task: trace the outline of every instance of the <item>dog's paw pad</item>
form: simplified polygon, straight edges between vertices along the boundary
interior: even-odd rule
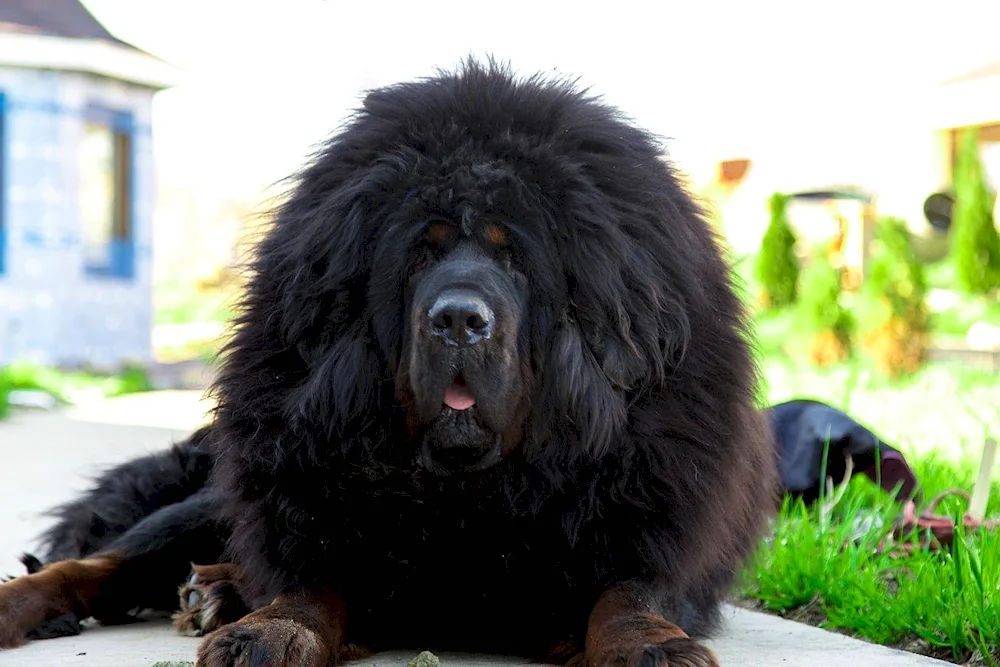
[[[179,611],[173,615],[175,629],[180,634],[188,636],[201,636],[242,618],[248,611],[234,584],[227,580],[205,581],[196,569],[179,590]]]

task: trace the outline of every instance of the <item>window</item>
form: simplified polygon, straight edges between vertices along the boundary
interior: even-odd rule
[[[718,172],[717,179],[721,185],[735,188],[744,178],[750,166],[750,159],[735,159],[721,162],[718,166]]]
[[[133,143],[131,118],[129,114],[92,107],[87,112],[78,154],[79,191],[78,197],[86,272],[95,275],[129,278],[133,275],[134,254],[133,213]]]

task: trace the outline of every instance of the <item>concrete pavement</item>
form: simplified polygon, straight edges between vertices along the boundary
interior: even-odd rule
[[[15,555],[34,547],[33,538],[47,524],[39,513],[86,487],[86,476],[135,455],[166,447],[201,422],[209,405],[201,399],[201,392],[158,392],[109,400],[72,410],[50,413],[17,411],[0,426],[0,574],[21,572]],[[926,667],[948,663],[882,647],[760,613],[730,607],[725,631],[711,643],[724,667]],[[168,621],[161,619],[115,628],[90,627],[81,636],[34,642],[16,650],[0,651],[0,667],[152,667],[157,661],[193,661],[198,640],[174,635]],[[527,664],[522,660],[491,656],[442,654],[442,667],[510,667]],[[409,652],[381,654],[358,663],[358,667],[403,667],[422,647]]]
[[[724,667],[922,667],[945,666],[949,663],[873,645],[812,627],[763,614],[729,607],[726,627],[722,635],[709,643]],[[0,653],[0,666],[7,667],[150,667],[158,661],[193,661],[199,640],[175,635],[167,620],[159,620],[125,627],[109,628],[98,627],[87,629],[80,636],[35,642],[20,648]],[[522,659],[492,656],[440,653],[441,667],[512,667],[531,664]],[[412,651],[383,653],[355,663],[358,667],[404,667],[423,647],[416,647]]]

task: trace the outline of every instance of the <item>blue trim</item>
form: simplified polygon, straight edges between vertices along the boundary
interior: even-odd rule
[[[134,260],[135,254],[133,236],[130,233],[130,238],[126,240],[112,240],[109,246],[109,264],[86,264],[85,269],[88,276],[130,279],[134,278]]]
[[[127,200],[126,206],[128,211],[127,236],[123,239],[113,237],[108,248],[108,264],[85,264],[85,274],[97,277],[105,277],[131,280],[135,274],[135,236],[137,201],[135,189],[136,183],[136,166],[135,127],[131,113],[94,104],[88,106],[84,115],[86,120],[107,126],[115,132],[129,137],[128,145]]]
[[[7,110],[21,112],[31,112],[61,116],[68,116],[90,120],[105,118],[113,122],[125,122],[122,117],[128,116],[128,124],[133,134],[152,135],[152,126],[136,124],[129,113],[114,110],[96,105],[89,105],[83,108],[68,107],[57,103],[44,101],[13,99],[7,102]]]
[[[131,113],[106,107],[96,104],[91,104],[85,109],[83,114],[86,120],[108,126],[116,132],[131,135],[134,131]]]
[[[8,141],[7,132],[8,128],[7,117],[8,106],[6,95],[0,91],[0,277],[4,274],[6,266],[6,241],[9,224],[7,186],[9,169],[8,152]]]

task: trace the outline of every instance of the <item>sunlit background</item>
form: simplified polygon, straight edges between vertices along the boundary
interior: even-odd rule
[[[949,185],[954,127],[995,124],[1000,117],[1000,52],[995,27],[1000,21],[1000,4],[984,0],[965,0],[942,7],[928,3],[846,1],[834,3],[620,2],[611,7],[558,2],[463,3],[350,3],[331,0],[87,0],[81,3],[109,33],[163,62],[130,64],[159,87],[141,130],[152,138],[149,191],[139,193],[150,208],[150,240],[138,249],[152,253],[152,348],[131,350],[134,356],[171,355],[174,347],[218,331],[224,296],[210,292],[240,255],[239,242],[254,218],[281,189],[281,180],[302,164],[315,144],[337,128],[368,88],[432,73],[436,67],[453,67],[464,55],[495,56],[522,72],[542,71],[578,79],[667,140],[670,153],[708,202],[737,253],[755,252],[767,222],[769,194],[850,186],[878,194],[878,213],[903,216],[916,232],[931,235],[921,208],[927,196]],[[111,172],[95,168],[114,139],[93,129],[82,141],[80,156],[96,169],[81,168],[80,204],[91,204],[81,221],[89,262],[113,251],[112,227],[101,223],[113,206],[96,188]],[[7,30],[8,50],[45,50],[45,45],[10,43],[11,36],[54,42],[51,28]],[[997,179],[1000,132],[992,130],[982,152],[991,179]],[[80,5],[60,0],[8,3],[26,13]],[[829,212],[802,205],[798,220],[814,219],[813,231],[830,227]],[[21,352],[40,361],[70,361],[31,345]],[[12,353],[0,345],[0,361]]]
[[[881,213],[903,215],[917,231],[928,231],[921,211],[925,197],[949,184],[951,128],[1000,119],[997,32],[1000,4],[982,0],[950,4],[848,1],[832,3],[624,2],[601,6],[559,2],[465,3],[350,3],[331,0],[247,1],[88,0],[85,4],[112,33],[180,68],[177,85],[156,94],[152,115],[158,199],[155,210],[155,281],[165,286],[194,278],[212,280],[222,263],[232,261],[234,240],[251,212],[277,192],[274,184],[300,166],[314,144],[336,128],[367,88],[425,75],[437,67],[451,67],[467,54],[494,55],[524,72],[545,71],[577,79],[668,140],[672,158],[689,174],[696,190],[711,196],[733,246],[742,253],[755,250],[767,221],[766,198],[773,192],[855,185],[878,193]],[[740,183],[720,182],[720,164],[743,160],[751,162]],[[156,295],[162,321],[175,317],[169,293]],[[999,170],[997,137],[985,152],[993,179]],[[948,83],[993,65],[993,75]]]

